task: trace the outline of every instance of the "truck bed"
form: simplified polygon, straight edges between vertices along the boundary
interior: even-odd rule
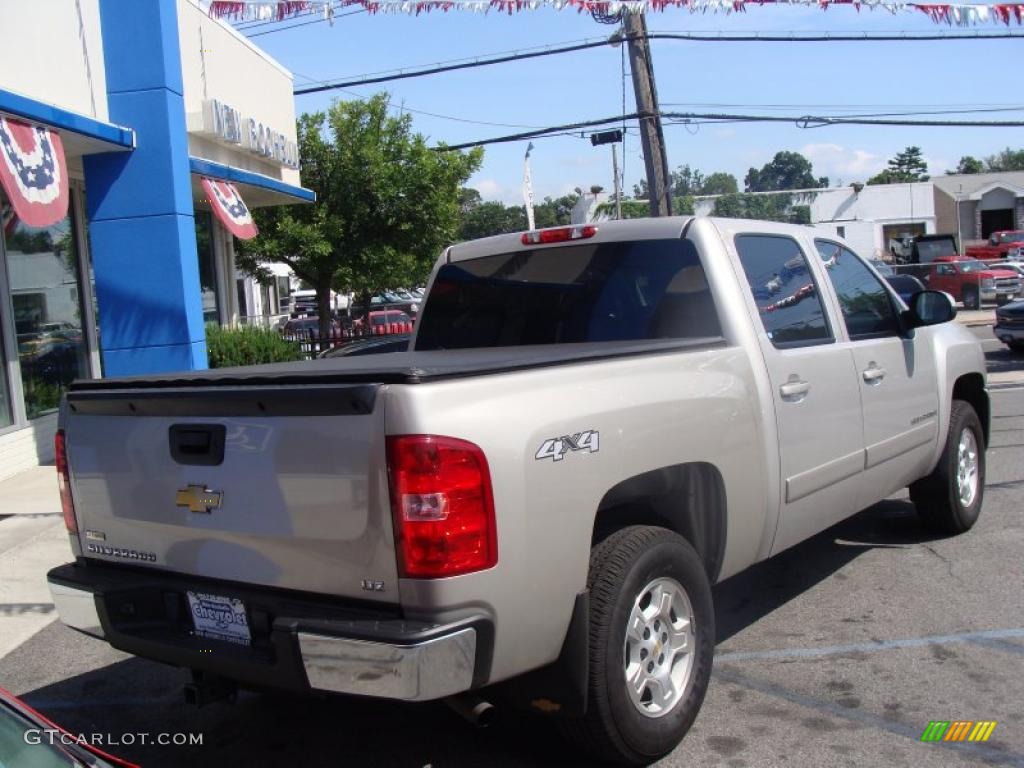
[[[726,344],[722,336],[697,338],[532,346],[490,349],[400,352],[354,357],[344,357],[144,376],[76,380],[70,387],[69,402],[77,403],[88,399],[86,393],[161,388],[223,387],[311,384],[417,384],[435,380],[501,373],[634,355],[666,353],[686,349],[702,349]]]

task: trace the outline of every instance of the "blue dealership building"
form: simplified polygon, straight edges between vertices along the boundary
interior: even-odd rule
[[[206,368],[205,323],[246,323],[286,309],[288,278],[262,286],[234,270],[234,235],[204,192],[203,179],[230,183],[249,208],[312,202],[313,194],[299,185],[292,74],[228,25],[209,16],[197,0],[50,0],[7,6],[0,30],[0,117],[11,124],[38,126],[58,137],[66,160],[67,213],[49,226],[31,226],[18,213],[18,189],[0,188],[0,208],[3,212],[0,271],[0,479],[50,458],[60,392],[75,378]]]

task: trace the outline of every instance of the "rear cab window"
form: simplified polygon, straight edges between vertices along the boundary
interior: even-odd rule
[[[447,264],[440,267],[426,301],[416,341],[416,350],[455,349],[662,339],[694,339],[721,336],[721,326],[704,270],[694,245],[685,239],[628,241],[535,248]]]
[[[776,348],[788,348],[830,343],[834,340],[817,285],[802,249],[796,240],[785,235],[741,234],[735,237],[735,246],[766,334]]]

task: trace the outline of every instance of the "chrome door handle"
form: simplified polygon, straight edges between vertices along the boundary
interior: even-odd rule
[[[783,400],[794,402],[798,402],[804,399],[810,389],[810,383],[799,379],[794,376],[788,381],[779,387],[779,391]]]
[[[862,376],[865,382],[871,385],[878,385],[886,375],[886,369],[877,366],[873,361],[866,370],[862,371]]]

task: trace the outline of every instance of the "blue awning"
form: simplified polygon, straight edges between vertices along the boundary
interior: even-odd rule
[[[314,191],[298,186],[291,185],[272,177],[197,157],[190,157],[191,172],[196,177],[204,176],[233,183],[237,186],[245,201],[250,208],[314,202],[316,198]],[[197,179],[193,179],[193,189],[201,199],[202,193]]]
[[[136,144],[135,133],[132,129],[95,119],[79,113],[69,111],[13,92],[0,89],[0,114],[14,117],[56,129],[60,133],[67,155],[73,156],[115,151],[132,151]]]

